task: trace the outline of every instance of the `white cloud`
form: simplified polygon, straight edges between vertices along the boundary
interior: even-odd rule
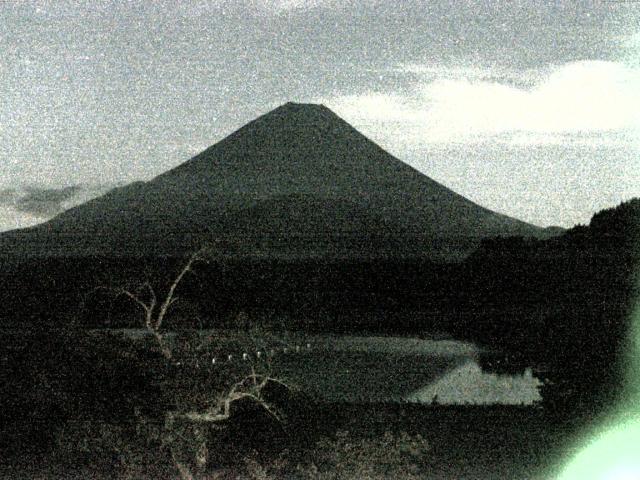
[[[375,93],[368,93],[361,95],[354,95],[342,96],[334,100],[328,100],[329,106],[334,108],[341,114],[349,118],[356,118],[360,120],[376,122],[390,122],[413,123],[426,121],[426,112],[419,109],[409,103],[408,99],[399,95]]]
[[[615,132],[619,141],[621,132],[637,133],[640,129],[640,70],[616,62],[594,61],[582,61],[563,65],[553,69],[541,80],[527,89],[496,81],[482,80],[487,74],[481,71],[459,69],[445,70],[424,67],[430,80],[420,84],[409,94],[385,94],[368,92],[362,95],[339,97],[324,101],[348,120],[357,123],[376,123],[383,135],[387,123],[402,123],[412,130],[410,139],[426,142],[475,142],[490,139],[504,141],[512,137],[519,143],[532,142],[556,141],[566,136],[590,135],[603,138]]]
[[[68,187],[75,189],[67,195],[62,195],[66,188],[49,188],[41,186],[27,186],[4,188],[0,188],[0,232],[21,228],[25,228],[45,222],[63,211],[102,195],[119,184],[100,184],[98,185],[80,185]]]
[[[429,80],[440,79],[451,79],[455,80],[464,79],[471,81],[490,81],[507,82],[511,84],[530,86],[541,80],[548,72],[541,70],[526,69],[524,70],[501,66],[483,67],[465,64],[453,65],[442,65],[411,63],[405,63],[391,70],[400,73],[411,74],[420,78]]]

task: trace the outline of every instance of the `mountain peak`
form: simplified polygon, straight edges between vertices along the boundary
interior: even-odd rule
[[[272,120],[276,118],[290,119],[297,122],[309,123],[333,121],[337,120],[343,122],[336,114],[323,104],[287,102],[258,118],[258,120],[262,119]]]
[[[332,111],[323,104],[309,103],[302,103],[289,101],[276,108],[275,110],[303,111],[309,111],[307,112],[316,111]]]
[[[84,241],[82,253],[123,254],[128,247],[131,254],[151,248],[167,253],[183,252],[211,239],[230,239],[243,252],[262,251],[262,244],[273,255],[329,256],[334,258],[403,256],[459,257],[471,251],[482,238],[501,235],[539,235],[540,229],[483,208],[446,188],[393,156],[367,138],[324,105],[288,102],[255,119],[191,159],[142,185],[134,185],[65,212],[35,231],[46,240],[58,233],[75,239],[71,243],[61,240],[55,248],[68,254],[79,254],[76,246]]]

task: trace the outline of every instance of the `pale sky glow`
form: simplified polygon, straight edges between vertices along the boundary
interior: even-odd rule
[[[436,77],[403,96],[397,94],[369,93],[327,99],[328,105],[344,116],[362,122],[378,122],[382,131],[386,122],[399,123],[414,131],[410,141],[456,143],[486,141],[489,136],[497,136],[496,141],[508,141],[509,137],[499,135],[507,133],[518,133],[514,138],[519,144],[544,142],[547,134],[556,142],[561,134],[596,134],[591,142],[634,141],[633,133],[640,128],[640,70],[629,68],[618,62],[584,61],[562,65],[556,68],[540,82],[527,89],[476,79],[483,74],[473,70],[468,77],[466,70],[440,71],[428,68],[413,70],[427,73]],[[618,134],[622,131],[630,133],[626,139]],[[459,78],[452,78],[457,73]]]
[[[10,206],[0,206],[0,231],[3,231],[31,226],[41,223],[44,219],[43,217],[25,212],[22,212]]]
[[[479,204],[535,224],[568,226],[588,222],[594,212],[640,194],[640,9],[635,2],[535,2],[520,0],[508,3],[483,1],[371,0],[196,0],[177,2],[94,0],[30,0],[0,3],[0,200],[7,189],[26,188],[59,189],[76,185],[100,185],[147,180],[183,162],[268,110],[288,101],[323,103],[400,159]],[[26,211],[19,194],[0,207],[0,228],[31,223],[50,210]],[[101,190],[92,187],[75,191],[79,195]]]

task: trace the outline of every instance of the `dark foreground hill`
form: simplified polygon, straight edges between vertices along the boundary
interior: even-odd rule
[[[0,235],[0,255],[6,258],[101,255],[107,256],[180,255],[212,240],[222,241],[240,255],[257,257],[338,258],[424,257],[454,260],[468,254],[483,238],[514,235],[544,237],[554,233],[488,210],[455,193],[400,161],[369,140],[323,105],[287,103],[251,122],[185,163],[147,182],[133,183],[64,212],[45,224]]]

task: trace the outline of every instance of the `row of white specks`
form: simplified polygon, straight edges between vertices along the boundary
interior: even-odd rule
[[[242,361],[248,361],[254,359],[262,359],[264,355],[272,357],[279,353],[287,354],[290,353],[303,353],[311,350],[311,344],[307,343],[305,347],[298,345],[292,347],[287,347],[273,348],[268,351],[256,351],[254,355],[244,352],[241,356]],[[232,362],[236,357],[232,354],[227,354],[229,355],[218,357],[212,357],[210,363],[213,365],[219,364],[226,360],[226,362]]]

